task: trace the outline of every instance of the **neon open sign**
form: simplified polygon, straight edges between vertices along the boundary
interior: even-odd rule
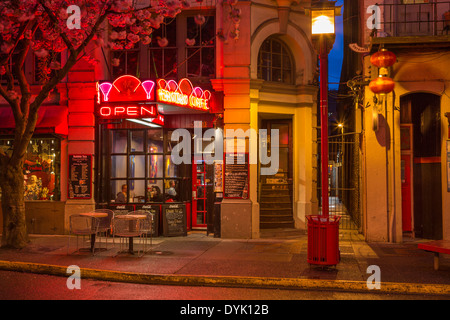
[[[98,115],[104,118],[112,119],[127,118],[153,118],[157,116],[157,111],[156,105],[144,105],[132,104],[128,105],[118,104],[116,105],[113,104],[109,105],[102,105],[99,109]]]

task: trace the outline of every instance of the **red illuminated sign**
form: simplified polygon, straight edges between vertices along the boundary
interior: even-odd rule
[[[159,79],[157,82],[157,100],[166,103],[168,103],[200,110],[209,111],[209,101],[211,97],[211,93],[207,90],[205,91],[198,87],[194,88],[192,84],[188,79],[184,78],[179,81],[178,83],[173,80],[167,81],[163,79]]]
[[[171,80],[158,79],[157,84],[151,80],[146,80],[141,82],[138,78],[130,75],[125,75],[118,78],[113,83],[107,82],[97,83],[97,115],[103,119],[142,119],[152,124],[164,125],[164,116],[157,112],[158,106],[156,103],[148,104],[150,102],[161,102],[166,104],[170,104],[202,111],[209,111],[209,105],[211,97],[210,91],[201,89],[200,87],[193,87],[192,83],[186,78],[182,79],[178,82]]]
[[[111,104],[112,105],[102,105],[99,107],[98,114],[101,117],[105,119],[134,118],[132,119],[145,118],[155,118],[157,115],[157,109],[155,104],[150,105],[130,104],[129,105],[119,104],[115,105]]]

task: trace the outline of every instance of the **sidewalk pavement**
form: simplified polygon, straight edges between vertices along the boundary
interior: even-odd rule
[[[381,243],[367,243],[356,231],[340,230],[339,248],[341,253],[341,262],[335,267],[310,266],[307,261],[307,235],[298,232],[287,236],[282,232],[276,236],[262,234],[262,238],[245,240],[215,238],[202,232],[190,232],[184,237],[155,237],[152,241],[152,250],[142,257],[118,253],[119,247],[117,240],[114,248],[110,237],[107,250],[98,252],[93,256],[88,252],[76,252],[76,239],[71,237],[69,254],[67,254],[68,236],[30,235],[30,244],[22,250],[0,248],[0,270],[40,273],[68,277],[67,267],[73,264],[81,268],[81,277],[109,281],[164,285],[212,286],[255,288],[303,289],[374,293],[437,295],[450,298],[450,257],[441,254],[439,271],[433,269],[433,253],[418,250],[419,239],[405,241],[401,244]],[[375,284],[373,271],[368,271],[368,267],[374,265],[380,268],[380,288],[369,290],[366,283]],[[80,238],[80,245],[89,246],[88,240],[82,244]],[[135,250],[141,245],[135,241]],[[99,243],[103,248],[106,243],[104,241]]]

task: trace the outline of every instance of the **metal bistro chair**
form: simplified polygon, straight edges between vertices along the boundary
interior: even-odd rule
[[[92,212],[97,213],[105,213],[109,215],[106,217],[99,218],[100,221],[98,231],[98,235],[104,234],[105,236],[105,245],[106,249],[108,248],[107,243],[108,245],[108,234],[112,234],[112,221],[114,217],[114,211],[109,209],[97,209]]]
[[[70,224],[69,229],[70,233],[68,239],[68,243],[67,254],[69,254],[70,240],[72,234],[77,235],[77,249],[75,252],[79,251],[78,244],[78,236],[82,236],[84,240],[85,235],[91,237],[96,235],[98,231],[99,225],[100,222],[98,218],[86,216],[78,215],[80,214],[76,214],[69,217],[69,222]],[[95,252],[95,241],[93,244],[91,241],[91,246],[90,251],[91,249],[93,256]]]
[[[148,217],[145,219],[141,220],[141,229],[142,235],[144,242],[144,255],[147,251],[146,250],[147,240],[149,235],[150,237],[150,252],[152,248],[153,227],[153,224],[154,214],[148,211],[144,210],[139,210],[135,211],[129,212],[129,214],[140,215],[145,215]]]
[[[127,241],[133,241],[128,239],[132,237],[141,237],[142,235],[141,227],[141,223],[140,219],[134,218],[122,218],[114,217],[113,222],[113,239],[119,236],[120,240],[120,246],[119,253],[122,253],[122,244],[123,242],[127,243]],[[129,249],[128,251],[129,253],[133,254]],[[128,242],[128,246],[130,245]],[[138,253],[139,256],[139,250]]]

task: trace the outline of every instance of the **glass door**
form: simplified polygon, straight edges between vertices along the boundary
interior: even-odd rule
[[[195,164],[192,166],[193,168],[192,180],[193,184],[192,188],[193,192],[192,203],[192,229],[206,229],[207,225],[206,221],[207,211],[207,171],[207,167],[203,160],[197,160]]]

